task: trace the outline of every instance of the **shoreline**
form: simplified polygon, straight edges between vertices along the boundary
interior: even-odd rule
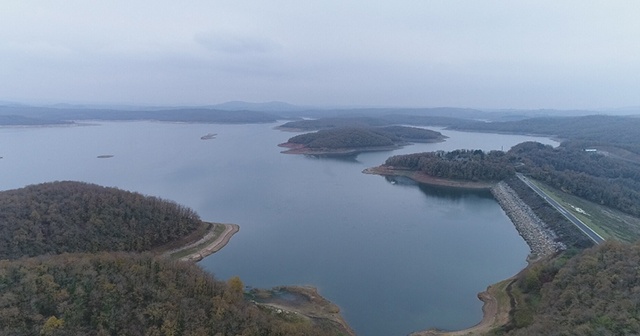
[[[458,330],[448,331],[442,330],[435,328],[414,332],[408,336],[456,336],[479,335],[483,335],[498,327],[505,325],[509,320],[509,314],[512,307],[509,302],[501,302],[498,298],[498,293],[502,291],[506,292],[505,288],[509,287],[515,280],[515,276],[486,287],[488,288],[484,291],[477,294],[478,299],[483,302],[482,310],[483,314],[482,320],[476,324],[468,328]]]
[[[288,143],[284,143],[278,144],[278,147],[289,148],[289,149],[280,152],[286,154],[294,154],[327,156],[336,155],[352,155],[359,154],[364,152],[385,151],[390,151],[401,148],[403,147],[401,145],[370,147],[347,148],[333,149],[317,149],[309,148],[303,145]]]
[[[319,293],[317,288],[312,286],[279,286],[269,289],[253,289],[247,293],[256,305],[267,308],[279,315],[287,315],[291,314],[305,318],[317,324],[329,324],[338,329],[344,334],[351,336],[357,335],[342,316],[340,307],[325,298]]]
[[[365,169],[362,173],[386,176],[400,176],[409,178],[419,183],[456,188],[471,189],[488,189],[529,247],[530,253],[526,261],[530,265],[536,261],[556,253],[564,248],[563,244],[555,241],[556,236],[541,219],[536,216],[531,209],[504,181],[496,182],[482,182],[460,181],[433,177],[423,173],[412,171],[395,169],[391,167],[379,166]],[[447,336],[482,335],[509,322],[512,305],[511,300],[501,301],[498,297],[510,296],[508,287],[515,281],[517,275],[491,285],[485,291],[478,293],[478,299],[484,303],[482,309],[483,315],[482,320],[472,327],[459,330],[445,331],[432,328],[411,333],[410,336]]]
[[[410,178],[416,182],[431,185],[443,186],[456,188],[469,189],[491,189],[499,182],[478,182],[455,180],[435,177],[422,173],[414,171],[397,169],[383,166],[379,166],[377,167],[367,168],[362,171],[362,173],[385,176],[400,176]]]
[[[237,224],[210,223],[213,224],[206,234],[196,241],[172,250],[163,253],[162,255],[171,258],[176,258],[177,260],[182,261],[197,262],[214,253],[220,250],[228,244],[232,236],[238,232],[240,228]],[[189,252],[184,256],[178,257],[174,257],[174,255],[185,251],[187,250],[194,250]],[[224,230],[220,233],[216,233],[216,228],[220,225],[224,226]]]

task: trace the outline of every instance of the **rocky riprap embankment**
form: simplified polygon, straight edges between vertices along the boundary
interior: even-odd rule
[[[527,204],[522,201],[515,191],[508,186],[506,182],[501,182],[494,186],[491,190],[494,196],[513,223],[520,234],[530,247],[531,253],[534,257],[542,257],[553,254],[566,248],[564,244],[557,241],[557,236],[533,211]]]

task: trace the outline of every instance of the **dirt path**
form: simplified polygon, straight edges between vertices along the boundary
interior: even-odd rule
[[[222,224],[216,223],[202,238],[195,242],[185,246],[167,252],[162,255],[169,257],[178,254],[184,251],[188,251],[187,255],[177,258],[182,261],[187,261],[196,262],[202,260],[203,258],[216,252],[223,248],[230,240],[233,235],[239,231],[239,226],[235,224]],[[224,231],[218,235],[215,230],[217,225],[224,225],[225,227]]]

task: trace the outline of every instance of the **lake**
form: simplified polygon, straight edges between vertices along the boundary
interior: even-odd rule
[[[279,124],[235,125],[145,122],[102,122],[89,126],[33,127],[0,127],[0,189],[5,190],[54,180],[77,180],[125,189],[176,201],[196,210],[204,220],[240,224],[241,230],[223,250],[201,261],[201,266],[221,279],[239,275],[246,285],[265,288],[280,285],[311,285],[317,287],[321,294],[341,307],[343,315],[359,335],[403,335],[426,328],[457,329],[474,325],[482,318],[481,303],[475,296],[489,285],[515,274],[526,265],[525,259],[529,250],[508,218],[488,191],[474,191],[417,185],[405,179],[392,179],[360,173],[365,168],[382,164],[387,157],[398,154],[463,148],[488,150],[507,149],[520,142],[533,140],[556,145],[550,139],[525,136],[440,131],[450,138],[441,143],[412,145],[390,152],[363,153],[353,160],[323,159],[281,154],[278,145],[296,134],[272,129]],[[207,133],[217,133],[216,139],[200,140]]]

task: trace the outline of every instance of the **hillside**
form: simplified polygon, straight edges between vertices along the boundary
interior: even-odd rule
[[[5,335],[295,335],[335,335],[330,326],[315,325],[309,320],[260,308],[243,299],[243,283],[235,277],[227,283],[216,280],[194,264],[155,258],[149,255],[119,253],[67,254],[9,261],[0,261],[0,334]]]
[[[211,123],[264,123],[277,121],[279,116],[267,112],[240,110],[224,110],[201,107],[191,108],[175,108],[131,110],[103,109],[79,107],[57,107],[11,106],[0,106],[0,125],[37,125],[68,124],[74,121],[93,120],[116,120],[120,121],[151,120],[174,122]]]
[[[524,120],[504,122],[469,122],[450,126],[451,129],[488,132],[502,132],[528,134],[537,134],[557,137],[581,142],[583,147],[610,145],[636,153],[640,153],[640,118],[631,116],[619,116],[591,115],[576,117],[555,117],[533,118]]]
[[[562,191],[593,202],[614,208],[635,216],[640,216],[640,165],[628,161],[616,159],[598,152],[589,152],[572,142],[565,142],[556,148],[535,142],[525,142],[515,146],[507,152],[495,151],[485,153],[479,150],[459,150],[448,152],[421,153],[395,156],[389,157],[383,166],[398,169],[417,171],[436,177],[474,181],[494,181],[513,176],[516,171],[523,173]]]
[[[640,319],[638,315],[640,280],[637,266],[640,262],[640,245],[636,244],[632,245],[612,242],[608,242],[599,246],[587,250],[567,261],[567,256],[561,256],[530,268],[521,274],[514,287],[513,294],[517,296],[518,305],[512,313],[512,322],[496,334],[501,334],[507,330],[507,335],[636,335],[640,333]]]
[[[350,152],[355,152],[367,150],[387,150],[391,149],[414,142],[431,142],[440,141],[445,138],[439,132],[418,128],[399,126],[389,126],[387,127],[345,127],[325,129],[316,132],[303,134],[292,137],[285,143],[279,146],[294,148],[286,153],[307,154],[319,154],[345,151]]]
[[[15,259],[20,257],[77,252],[119,251],[145,251],[189,235],[204,224],[193,210],[169,201],[136,193],[79,182],[54,182],[30,186],[19,189],[0,192],[0,259]]]
[[[226,283],[217,280],[196,265],[149,253],[133,253],[183,244],[186,237],[199,236],[209,225],[201,221],[194,211],[172,202],[131,192],[79,182],[53,182],[0,192],[0,334],[5,335],[327,335],[350,334],[350,330],[336,311],[329,315],[313,318],[253,303],[244,298],[244,287],[239,278],[233,278]]]

